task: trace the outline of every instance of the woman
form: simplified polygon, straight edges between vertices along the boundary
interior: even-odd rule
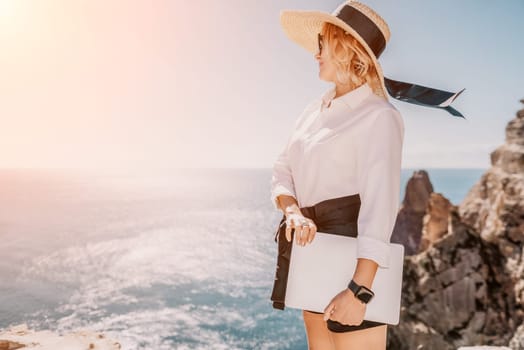
[[[377,60],[390,36],[387,24],[378,14],[364,4],[354,1],[346,1],[331,14],[315,11],[282,11],[281,24],[288,37],[313,53],[319,64],[319,79],[335,83],[333,87],[309,104],[295,122],[295,127],[285,148],[274,164],[271,182],[271,201],[284,214],[278,230],[279,254],[275,283],[271,299],[275,308],[283,309],[292,236],[300,246],[312,243],[317,231],[334,233],[357,237],[358,246],[357,253],[358,263],[351,282],[353,286],[361,286],[371,295],[374,276],[379,267],[386,268],[389,263],[389,243],[395,222],[399,203],[401,159],[404,125],[400,112],[387,100],[387,93],[403,101],[445,109],[454,115],[462,116],[448,105],[459,95],[412,84],[399,82],[385,78]],[[386,348],[387,324],[365,320],[366,301],[348,288],[335,295],[322,314],[303,309],[303,317],[310,349],[354,349],[381,350]]]

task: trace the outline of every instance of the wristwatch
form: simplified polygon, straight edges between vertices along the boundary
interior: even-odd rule
[[[366,304],[374,297],[374,292],[368,288],[366,286],[357,284],[353,279],[349,282],[348,287],[360,301]]]

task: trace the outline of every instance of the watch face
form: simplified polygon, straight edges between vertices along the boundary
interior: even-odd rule
[[[364,288],[360,288],[360,289],[358,292],[357,297],[365,303],[368,303],[373,297],[373,293]]]

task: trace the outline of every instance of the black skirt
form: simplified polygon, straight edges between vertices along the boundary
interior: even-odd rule
[[[358,233],[357,224],[358,215],[360,207],[360,196],[357,194],[334,198],[319,202],[312,206],[299,208],[303,215],[313,220],[317,227],[317,231],[353,237],[357,237]],[[284,214],[275,233],[275,240],[278,244],[278,255],[274,283],[271,298],[274,308],[282,310],[285,308],[285,296],[289,267],[290,256],[292,247],[292,241],[288,242],[285,236],[286,222]],[[353,331],[383,325],[386,323],[376,322],[365,320],[359,325],[347,325],[331,320],[327,320],[327,326],[329,330],[339,333]],[[304,310],[313,313],[322,314],[309,310]],[[292,240],[294,231],[292,230]]]

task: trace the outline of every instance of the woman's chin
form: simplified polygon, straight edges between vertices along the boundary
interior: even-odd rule
[[[331,80],[326,78],[326,76],[325,78],[323,74],[319,73],[319,79],[324,81],[328,82]]]

